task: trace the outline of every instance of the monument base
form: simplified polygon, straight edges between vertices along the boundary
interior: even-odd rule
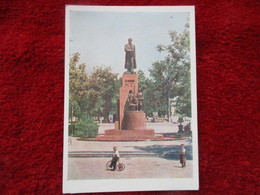
[[[107,138],[115,140],[119,140],[126,141],[124,140],[130,141],[149,140],[154,138],[154,130],[152,129],[148,129],[130,130],[119,130],[109,129],[111,130],[106,130],[105,133],[104,138],[107,139]],[[162,137],[164,136],[160,136],[158,137]]]
[[[154,130],[152,129],[147,129],[131,130],[120,130],[108,129],[110,130],[105,130],[105,135],[114,135],[127,136],[131,136],[132,133],[134,136],[145,137],[150,138],[154,136]]]
[[[146,127],[146,116],[144,112],[140,111],[129,111],[124,113],[124,117],[122,123],[122,130],[134,130],[145,129]]]
[[[155,135],[153,129],[149,129],[129,130],[120,130],[110,129],[105,131],[105,134],[92,138],[86,137],[82,137],[77,140],[86,141],[157,141],[174,140],[171,138],[166,138],[162,135]]]
[[[98,136],[94,137],[81,137],[76,140],[83,141],[129,141],[166,141],[179,140],[183,140],[184,138],[172,136],[168,136],[166,137],[161,134],[155,134],[153,129],[147,129],[129,130],[125,130],[107,129],[109,130],[105,130],[105,134],[99,134]]]

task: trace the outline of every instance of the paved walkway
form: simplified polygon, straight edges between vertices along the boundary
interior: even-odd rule
[[[147,178],[183,178],[192,177],[192,161],[187,161],[187,168],[181,168],[179,161],[174,161],[161,158],[157,158],[149,157],[151,158],[139,157],[134,158],[121,158],[119,161],[125,164],[125,170],[121,172],[116,171],[112,171],[106,170],[106,165],[107,161],[111,160],[111,158],[69,158],[69,171],[68,176],[70,180],[74,180],[101,179],[118,179]]]
[[[117,179],[122,178],[126,179],[137,178],[183,178],[192,177],[192,162],[191,145],[189,140],[163,141],[151,141],[129,142],[116,142],[94,141],[79,141],[75,138],[71,138],[72,142],[69,146],[69,153],[86,151],[84,152],[98,153],[102,152],[113,151],[113,146],[117,146],[119,152],[123,151],[133,153],[140,153],[140,152],[156,154],[159,155],[136,156],[133,155],[129,156],[126,155],[121,157],[120,160],[126,166],[125,170],[121,172],[115,171],[110,171],[106,170],[106,162],[112,159],[111,158],[105,157],[97,157],[93,156],[89,157],[70,157],[68,164],[69,171],[68,173],[69,179],[73,180],[84,179],[84,180],[91,179]],[[152,124],[149,128],[155,128],[157,133],[173,133],[177,131],[176,127],[169,123],[165,124],[166,125]],[[191,155],[187,157],[187,167],[182,169],[179,160],[179,146],[183,143],[190,153]],[[112,124],[103,124],[100,129],[100,133],[109,126],[112,126]]]

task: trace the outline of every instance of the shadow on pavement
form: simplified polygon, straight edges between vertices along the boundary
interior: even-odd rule
[[[166,145],[168,146],[162,145],[153,145],[151,146],[144,146],[142,147],[136,146],[133,148],[140,150],[151,153],[155,153],[159,155],[162,159],[163,158],[170,160],[179,160],[180,158],[180,146],[172,145]],[[185,146],[186,152],[186,159],[188,160],[192,160],[192,146]]]

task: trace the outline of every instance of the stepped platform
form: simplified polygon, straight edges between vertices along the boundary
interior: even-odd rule
[[[153,129],[149,129],[131,130],[120,130],[110,129],[105,131],[105,134],[99,134],[98,136],[94,137],[81,137],[76,140],[83,141],[165,141],[182,140],[183,138],[171,136],[165,136],[161,134],[155,134]]]
[[[110,157],[112,156],[113,152],[109,151],[70,151],[68,155],[69,158],[99,158]],[[141,151],[120,151],[120,156],[121,158],[138,157],[159,157],[160,155],[161,154],[154,153],[150,152],[152,153]]]

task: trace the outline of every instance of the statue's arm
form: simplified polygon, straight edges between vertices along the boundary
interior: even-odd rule
[[[126,53],[128,51],[135,51],[135,46],[133,44],[133,49],[126,44],[124,50],[125,48]]]

